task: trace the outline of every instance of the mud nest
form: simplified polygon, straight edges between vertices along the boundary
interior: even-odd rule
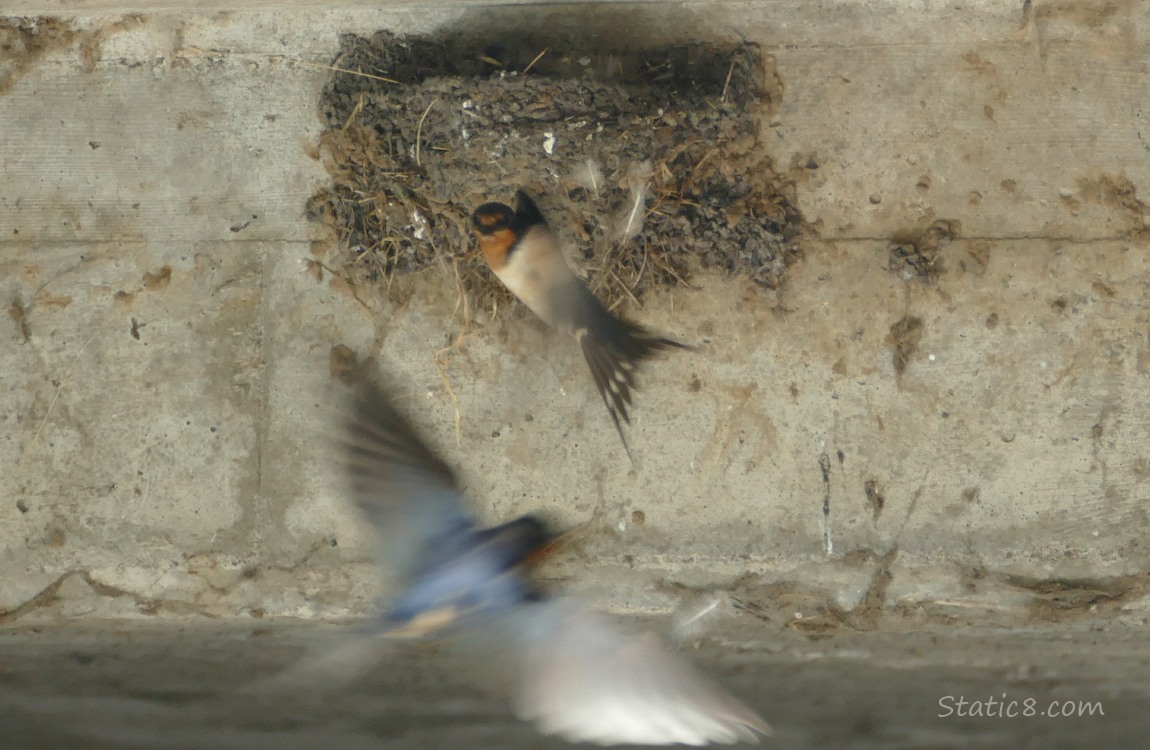
[[[483,305],[507,297],[472,244],[468,219],[476,206],[491,199],[511,203],[519,186],[532,193],[592,289],[610,305],[640,298],[654,288],[686,283],[696,268],[715,268],[746,275],[762,286],[775,288],[795,255],[802,219],[794,205],[794,184],[776,174],[758,142],[759,118],[771,112],[780,90],[756,46],[681,45],[618,53],[521,47],[517,51],[444,37],[402,37],[381,31],[370,37],[346,35],[319,104],[326,127],[318,150],[333,182],[308,201],[308,218],[331,227],[344,253],[342,270],[373,280],[390,280],[391,274],[438,266],[453,275],[474,304]]]

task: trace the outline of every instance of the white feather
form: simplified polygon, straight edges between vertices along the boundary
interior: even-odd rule
[[[595,197],[599,198],[600,187],[603,183],[603,175],[600,165],[593,158],[587,158],[583,164],[576,170],[573,176],[574,182],[585,189],[594,193]]]
[[[639,234],[642,230],[648,187],[652,173],[651,161],[644,161],[630,166],[623,180],[629,190],[629,198],[618,224],[618,235],[620,244],[625,243]]]
[[[679,647],[696,641],[702,637],[712,621],[721,615],[725,609],[722,605],[727,604],[727,597],[722,595],[710,594],[695,599],[685,604],[675,616],[673,626],[670,633],[670,641]]]

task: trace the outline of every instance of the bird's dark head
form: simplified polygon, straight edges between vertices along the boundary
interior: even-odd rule
[[[490,202],[482,205],[474,211],[471,219],[472,229],[478,236],[491,236],[498,232],[505,230],[516,232],[518,228],[518,224],[515,212],[506,204],[495,202]]]
[[[493,235],[503,230],[508,230],[517,235],[535,225],[546,224],[546,220],[530,195],[521,189],[516,192],[516,205],[515,210],[505,204],[497,202],[488,202],[478,207],[472,214],[471,225],[474,232],[478,235]]]

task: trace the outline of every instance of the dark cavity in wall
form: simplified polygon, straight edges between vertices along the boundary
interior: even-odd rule
[[[796,239],[804,223],[795,205],[793,182],[777,173],[760,143],[761,121],[777,108],[782,89],[770,61],[756,45],[694,42],[644,43],[625,37],[645,30],[641,24],[623,32],[601,22],[583,27],[573,21],[557,25],[567,34],[494,24],[430,36],[402,37],[381,31],[369,36],[345,35],[333,67],[368,75],[334,72],[322,92],[320,111],[327,128],[318,151],[333,181],[308,202],[308,218],[331,227],[347,272],[370,281],[387,280],[393,273],[440,267],[480,306],[506,298],[471,243],[468,221],[475,206],[490,200],[510,203],[519,186],[532,193],[595,292],[609,304],[640,299],[652,289],[686,283],[699,267],[746,275],[764,287],[776,288],[798,252]]]

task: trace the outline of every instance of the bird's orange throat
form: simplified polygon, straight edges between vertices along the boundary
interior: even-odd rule
[[[485,234],[479,231],[475,232],[486,261],[491,268],[497,272],[505,265],[509,251],[516,239],[514,232],[509,229],[503,228]]]

